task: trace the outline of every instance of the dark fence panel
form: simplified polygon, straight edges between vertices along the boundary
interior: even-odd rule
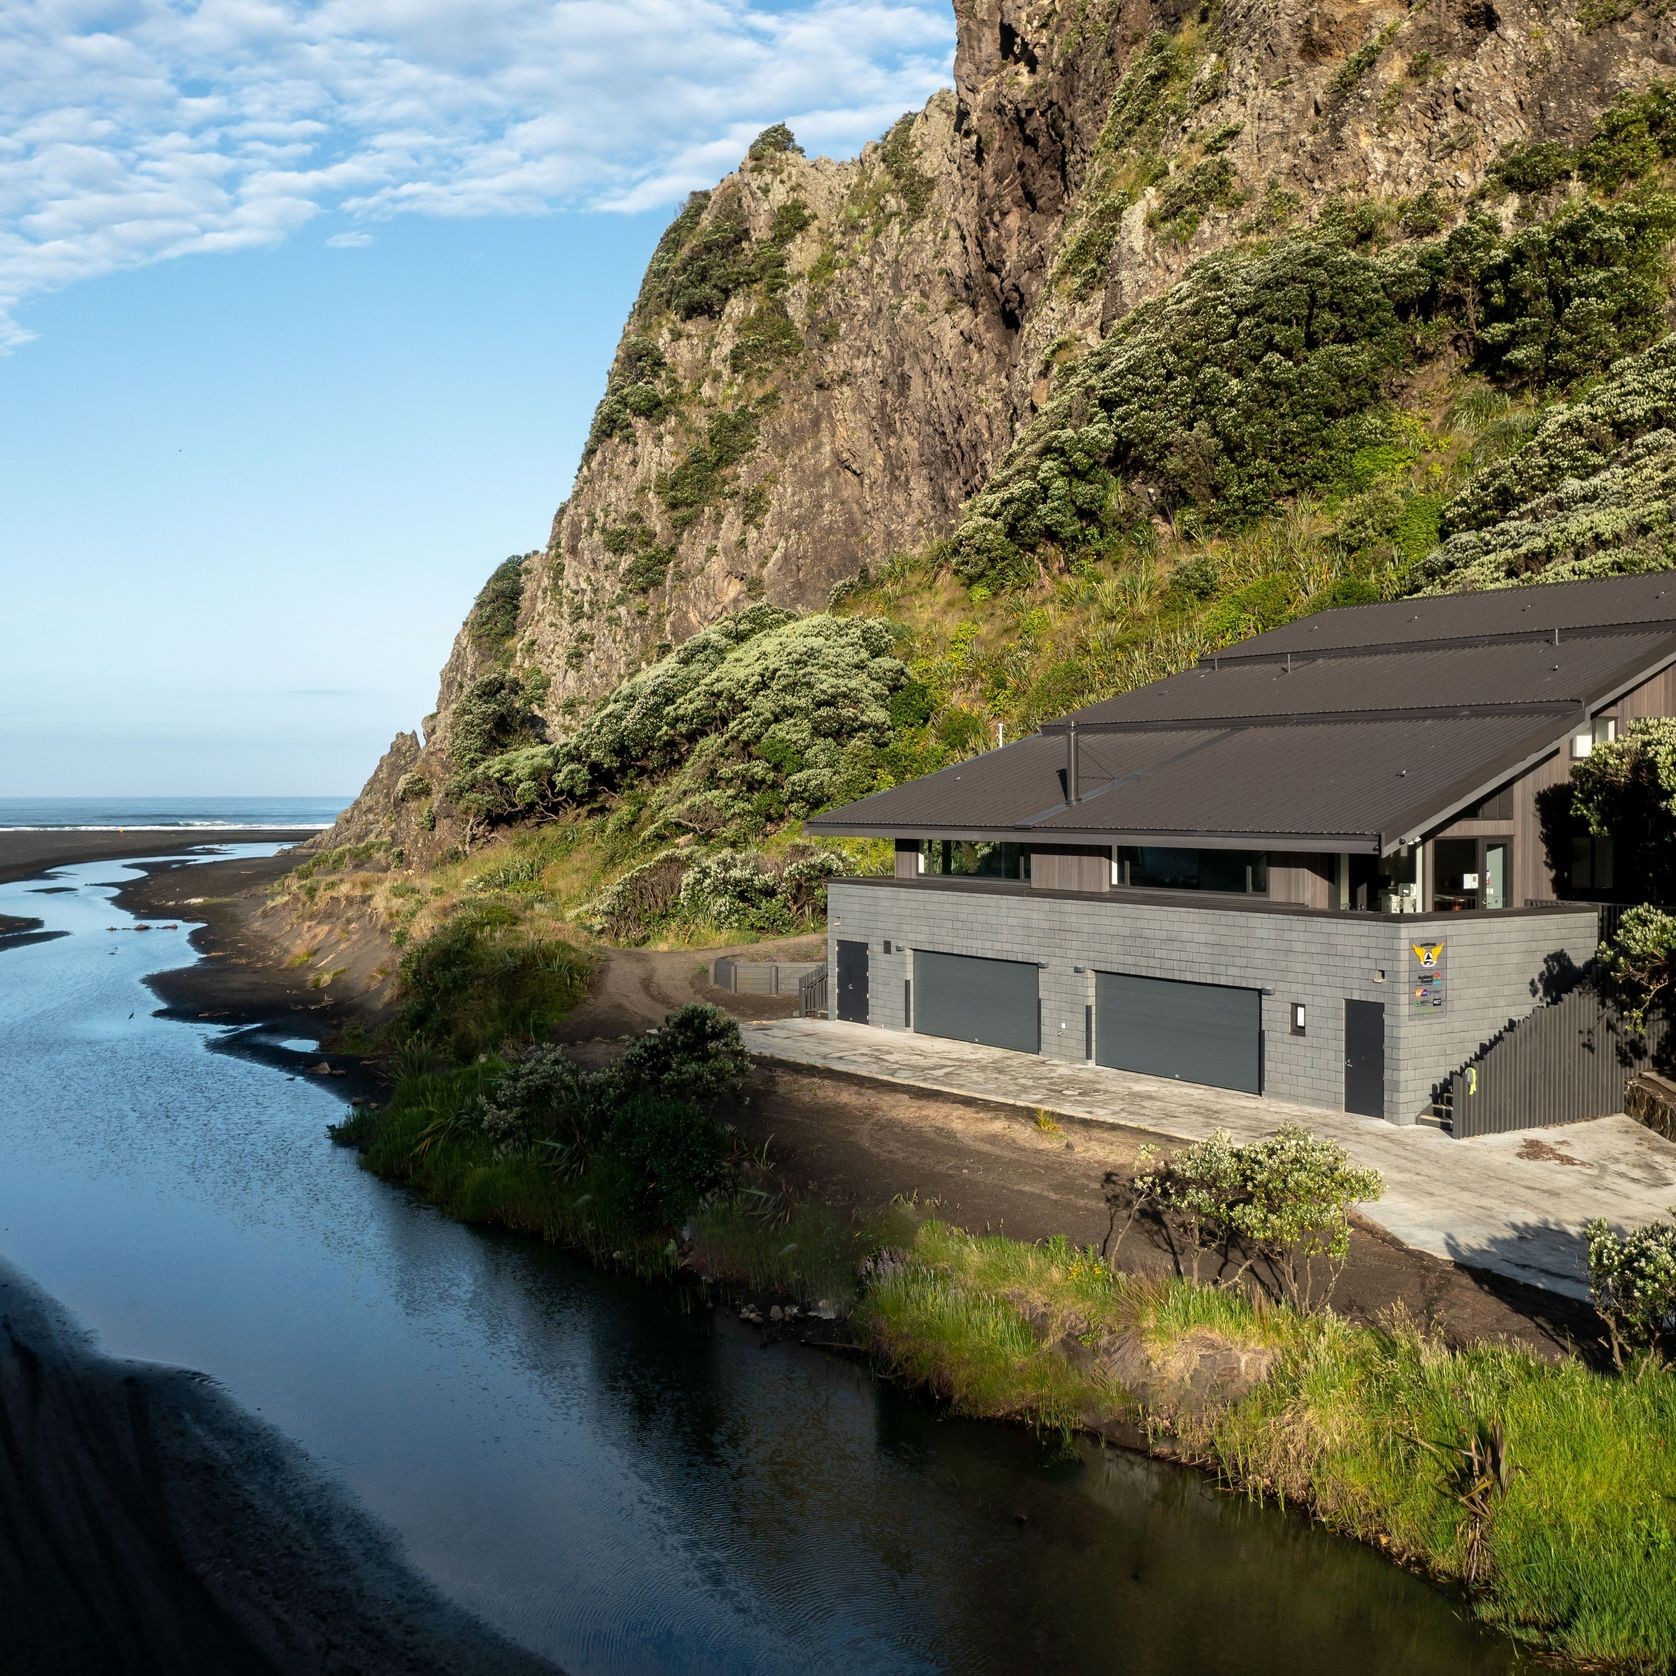
[[[1452,1133],[1460,1138],[1561,1124],[1623,1111],[1627,1082],[1640,1071],[1662,1061],[1671,1029],[1663,1018],[1649,1018],[1644,1036],[1631,1031],[1616,1008],[1587,983],[1511,1025],[1450,1078],[1449,1101]]]
[[[828,967],[823,964],[802,976],[799,982],[799,1013],[805,1017],[828,1017],[829,998]]]

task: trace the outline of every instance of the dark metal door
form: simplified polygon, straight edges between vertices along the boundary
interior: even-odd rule
[[[914,1026],[917,1032],[1031,1053],[1040,1052],[1039,968],[1035,963],[963,956],[931,951],[914,950]]]
[[[1385,1003],[1346,999],[1345,1005],[1345,1052],[1344,1103],[1346,1112],[1381,1118],[1385,1116],[1384,1091],[1385,1059]]]
[[[837,943],[837,990],[836,1015],[839,1020],[863,1023],[869,1022],[869,970],[868,945],[865,941],[840,939]]]
[[[1115,1068],[1256,1094],[1261,1093],[1263,1043],[1260,990],[1101,972],[1096,974],[1095,1056],[1097,1063]]]

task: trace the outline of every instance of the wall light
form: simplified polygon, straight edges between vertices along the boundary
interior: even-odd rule
[[[1291,1021],[1290,1028],[1293,1035],[1301,1036],[1306,1034],[1306,1005],[1301,1002],[1292,1002],[1290,1010]]]

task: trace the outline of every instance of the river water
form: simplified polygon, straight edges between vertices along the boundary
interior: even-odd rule
[[[943,1421],[850,1363],[760,1335],[673,1292],[602,1274],[559,1252],[457,1226],[365,1173],[323,1133],[342,1109],[328,1087],[215,1048],[224,1028],[155,1018],[144,975],[193,960],[184,929],[140,932],[110,898],[126,867],[98,862],[0,889],[0,914],[29,915],[68,935],[0,951],[0,1250],[92,1329],[108,1353],[198,1368],[296,1441],[398,1535],[412,1563],[453,1599],[570,1672],[1067,1671],[1289,1676],[1331,1662],[1361,1675],[1505,1672],[1512,1660],[1441,1592],[1295,1520],[1214,1492],[1192,1475],[1119,1452],[1051,1446],[1001,1427]]]

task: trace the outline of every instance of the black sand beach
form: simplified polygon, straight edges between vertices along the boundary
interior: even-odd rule
[[[0,882],[10,882],[35,876],[54,867],[89,861],[192,852],[234,843],[298,843],[314,835],[309,829],[186,829],[164,830],[113,829],[88,830],[0,828]]]
[[[392,1539],[276,1432],[231,1403],[211,1381],[189,1371],[104,1358],[59,1310],[16,1271],[0,1263],[0,1666],[12,1676],[281,1672],[536,1673],[553,1667],[504,1641],[452,1606],[407,1568]]]

